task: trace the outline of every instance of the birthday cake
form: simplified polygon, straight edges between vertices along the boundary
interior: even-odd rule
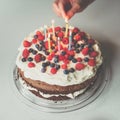
[[[64,27],[56,26],[46,26],[44,27],[36,30],[30,34],[26,37],[24,39],[18,50],[19,52],[16,60],[16,64],[20,83],[25,89],[30,91],[32,94],[45,99],[53,100],[57,100],[74,99],[82,94],[86,91],[90,89],[88,89],[96,80],[97,76],[99,73],[100,66],[102,65],[103,59],[101,53],[101,52],[98,41],[95,40],[88,34],[76,27],[68,27],[68,29]]]

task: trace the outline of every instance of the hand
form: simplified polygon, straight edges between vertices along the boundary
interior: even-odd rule
[[[63,19],[68,19],[68,20],[73,17],[76,13],[83,11],[88,5],[94,1],[95,0],[55,0],[55,2],[53,4],[53,8],[55,12],[58,16],[65,18]]]

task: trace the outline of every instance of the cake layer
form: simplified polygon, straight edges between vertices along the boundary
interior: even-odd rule
[[[93,82],[94,82],[95,78],[96,80],[97,75],[96,75],[90,79],[87,80],[80,84],[65,86],[51,85],[47,83],[43,82],[39,80],[33,80],[29,78],[27,78],[24,76],[24,72],[22,72],[19,68],[19,73],[23,80],[28,84],[34,88],[35,88],[39,91],[41,91],[46,94],[46,93],[49,94],[66,94],[73,93],[77,91],[79,91],[87,87]]]

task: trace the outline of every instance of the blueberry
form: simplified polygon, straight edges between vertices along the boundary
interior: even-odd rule
[[[69,71],[70,72],[72,73],[76,71],[75,70],[74,68],[70,68]]]
[[[56,64],[52,63],[51,62],[50,67],[55,67],[55,65]]]
[[[38,51],[42,51],[42,46],[39,46]]]
[[[92,46],[92,44],[88,44],[88,47],[91,48]]]
[[[43,55],[41,58],[42,61],[45,61],[46,59],[45,55],[44,57]]]
[[[31,48],[30,47],[29,52],[32,53],[33,49]]]
[[[42,41],[39,42],[42,46],[44,42]]]
[[[33,55],[37,54],[37,52],[38,51],[34,50],[32,52]]]
[[[81,51],[78,49],[76,49],[76,53],[79,53]]]
[[[50,53],[51,52],[45,51],[45,55],[49,55]]]
[[[37,39],[38,37],[38,35],[34,35],[34,39]]]
[[[22,58],[22,62],[26,62],[26,58]]]
[[[46,68],[42,68],[41,71],[43,73],[47,72],[46,71]]]
[[[42,68],[43,66],[45,68],[47,65],[44,61],[42,64]]]
[[[74,59],[72,58],[74,57],[70,55],[68,58],[70,60]]]
[[[80,47],[83,48],[84,48],[85,44],[81,44]]]
[[[46,64],[48,67],[50,65],[50,61],[47,61]]]
[[[58,57],[55,57],[54,60],[55,63],[59,62],[59,61]]]
[[[89,60],[88,56],[87,58],[86,56],[84,59],[85,62],[88,62]]]
[[[56,48],[54,47],[53,45],[51,48],[52,50]]]
[[[77,59],[73,58],[72,61],[74,63],[78,62],[77,61]]]
[[[68,71],[67,69],[62,72],[65,74],[69,74],[69,69]]]
[[[62,51],[61,54],[62,55],[64,56],[66,53],[65,51]]]
[[[59,68],[60,70],[60,65],[56,64],[55,68],[58,70]]]
[[[90,52],[94,51],[94,48],[91,47],[90,50]]]
[[[29,62],[33,61],[33,59],[34,58],[30,57],[27,59]]]

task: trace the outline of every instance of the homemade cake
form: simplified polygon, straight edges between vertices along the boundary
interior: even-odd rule
[[[95,40],[88,34],[80,30],[79,28],[75,27],[69,27],[67,31],[65,27],[55,26],[57,27],[49,27],[45,26],[45,27],[38,29],[32,33],[27,36],[22,42],[21,47],[20,45],[19,51],[16,62],[19,78],[19,80],[21,84],[26,89],[30,91],[35,95],[36,95],[45,99],[56,100],[74,99],[75,98],[86,91],[95,81],[99,72],[98,70],[102,64],[103,60],[98,42]]]

